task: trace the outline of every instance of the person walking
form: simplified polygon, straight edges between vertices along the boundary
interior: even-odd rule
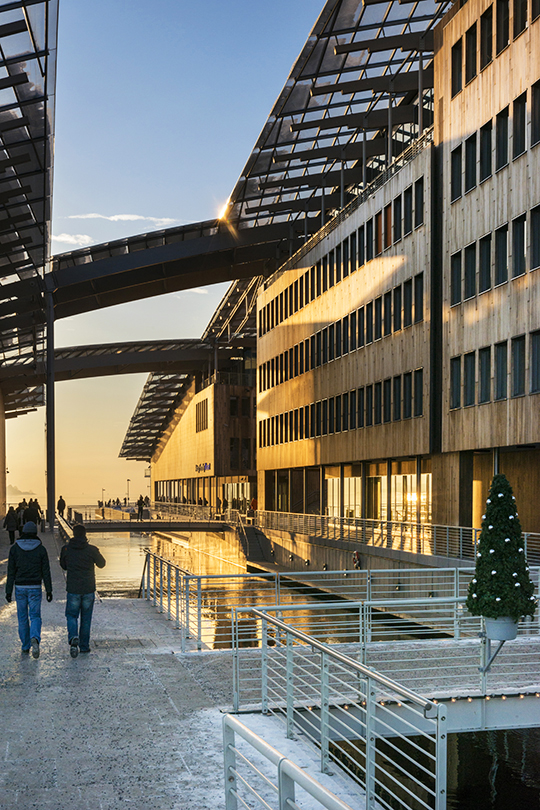
[[[138,510],[137,520],[141,521],[143,520],[144,500],[142,494],[141,494],[137,502]]]
[[[5,592],[6,601],[11,602],[12,598],[13,586],[15,586],[15,597],[17,605],[18,629],[23,654],[28,654],[32,649],[32,656],[37,659],[40,655],[42,583],[44,583],[48,602],[53,600],[50,566],[47,552],[37,535],[37,525],[28,521],[23,527],[22,536],[10,547]]]
[[[13,506],[10,506],[6,515],[3,526],[9,533],[10,545],[12,545],[15,541],[15,532],[18,527],[18,518]]]
[[[40,514],[37,508],[36,508],[32,499],[31,498],[28,504],[23,513],[23,525],[28,522],[32,522],[38,525],[40,521]]]
[[[79,652],[84,653],[90,653],[90,633],[96,587],[95,572],[95,565],[102,569],[107,563],[96,546],[90,545],[87,539],[85,526],[76,523],[73,527],[73,536],[66,545],[62,547],[60,555],[60,566],[67,571],[66,584],[67,597],[65,614],[67,622],[68,640],[71,658],[76,658]]]
[[[62,519],[64,516],[64,511],[66,507],[66,503],[61,494],[57,503],[57,510],[59,514],[59,515]]]

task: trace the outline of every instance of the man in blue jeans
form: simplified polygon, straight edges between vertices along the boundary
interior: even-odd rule
[[[33,522],[29,521],[24,524],[21,536],[10,548],[5,591],[6,600],[11,603],[14,585],[17,606],[18,628],[23,654],[29,654],[31,648],[34,659],[40,655],[42,580],[45,585],[48,603],[52,601],[52,585],[48,555],[37,534],[37,525]]]
[[[68,639],[71,657],[76,658],[79,652],[84,653],[90,653],[90,632],[96,587],[95,574],[95,565],[102,569],[106,563],[98,548],[88,543],[85,527],[77,523],[73,528],[73,536],[66,545],[62,547],[60,555],[60,566],[67,571],[66,586],[67,594],[65,615],[67,620]]]

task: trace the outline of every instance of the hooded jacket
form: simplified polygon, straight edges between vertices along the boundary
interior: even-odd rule
[[[66,592],[76,594],[85,594],[94,592],[96,588],[95,573],[95,565],[102,569],[106,562],[97,547],[89,544],[86,537],[72,537],[68,543],[62,547],[60,555],[60,566],[67,571],[66,586]]]
[[[34,535],[23,534],[11,547],[9,555],[6,585],[6,595],[11,596],[14,584],[21,586],[41,586],[42,580],[48,593],[52,593],[52,584],[48,554],[40,539]]]

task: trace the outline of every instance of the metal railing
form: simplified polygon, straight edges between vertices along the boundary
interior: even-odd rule
[[[272,712],[284,720],[288,738],[299,732],[320,748],[321,771],[329,773],[331,761],[335,762],[365,789],[367,807],[377,804],[390,810],[432,808],[440,810],[446,807],[446,707],[424,697],[318,640],[259,610],[252,610],[261,622],[263,642],[261,656],[262,712]],[[281,641],[278,647],[269,643],[279,632]]]
[[[252,800],[256,799],[259,806],[271,810],[273,806],[278,810],[300,808],[295,801],[296,786],[300,787],[323,808],[327,810],[352,810],[352,808],[278,751],[236,718],[226,714],[223,719],[224,773],[225,781],[225,810],[237,810],[239,803],[246,807],[253,807]],[[238,746],[237,736],[258,752],[274,769],[274,779],[263,773],[259,764],[255,764]],[[239,761],[244,764],[251,778],[243,776],[239,770]],[[243,799],[243,794],[250,799],[249,803]]]
[[[202,379],[201,384],[201,390],[215,384],[219,384],[233,386],[252,387],[256,387],[256,372],[254,369],[242,372],[224,372],[222,371],[214,372],[208,377]]]

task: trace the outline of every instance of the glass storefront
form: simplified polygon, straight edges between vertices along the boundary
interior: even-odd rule
[[[366,518],[378,520],[386,520],[388,509],[388,485],[387,462],[376,462],[366,464]]]
[[[344,517],[350,519],[357,518],[361,518],[362,512],[362,464],[354,464],[352,465],[344,465],[343,471],[343,497]]]

